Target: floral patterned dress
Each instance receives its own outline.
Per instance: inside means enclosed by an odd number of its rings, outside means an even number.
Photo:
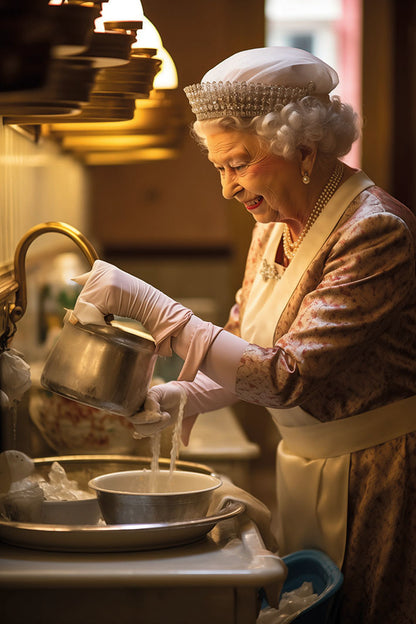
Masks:
[[[359,194],[349,205],[342,218],[306,270],[277,322],[273,345],[267,348],[250,344],[243,355],[237,375],[236,392],[241,400],[277,409],[298,406],[322,422],[347,418],[416,394],[416,275],[415,270],[416,218],[409,210],[378,187],[372,186]],[[343,569],[344,576],[343,597],[339,617],[341,624],[409,624],[416,621],[416,433],[411,433],[382,444],[351,454],[348,500],[347,540]],[[256,274],[261,270],[263,251],[276,224],[255,224],[243,284],[239,291],[226,328],[238,335]]]

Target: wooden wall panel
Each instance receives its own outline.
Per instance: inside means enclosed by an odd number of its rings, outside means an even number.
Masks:
[[[238,247],[243,237],[244,254],[253,222],[249,215],[244,214],[241,208],[222,198],[218,175],[199,148],[189,136],[189,128],[184,131],[183,147],[178,159],[133,165],[90,167],[90,221],[95,240],[105,249],[174,249],[222,249]],[[264,46],[264,0],[213,0],[206,2],[186,0],[173,4],[168,0],[143,1],[144,12],[159,30],[164,44],[174,59],[178,72],[180,89],[187,85],[198,81],[209,68],[229,55],[242,49]],[[183,104],[189,123],[193,120],[186,98],[183,93]]]

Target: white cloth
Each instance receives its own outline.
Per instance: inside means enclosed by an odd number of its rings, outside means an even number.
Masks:
[[[226,476],[220,475],[222,482],[221,486],[214,491],[211,500],[208,515],[213,514],[218,511],[229,501],[236,501],[245,504],[245,512],[249,518],[253,521],[259,530],[266,548],[274,553],[277,548],[276,540],[271,529],[271,513],[267,506],[258,499],[246,491],[233,484]]]
[[[320,59],[306,51],[295,48],[280,46],[271,46],[241,51],[227,58],[211,69],[204,75],[201,82],[238,82],[257,83],[267,85],[283,85],[289,87],[307,86],[311,81],[315,84],[313,94],[325,95],[332,91],[338,83],[338,76],[335,70]]]
[[[279,430],[288,448],[296,454],[313,459],[325,457],[335,457],[347,453],[356,452],[391,440],[416,430],[416,395],[402,400],[340,420],[326,422],[322,423],[300,408],[294,408],[286,410],[279,410]],[[300,428],[295,426],[297,417],[301,421]]]
[[[31,387],[30,366],[24,360],[22,355],[14,349],[6,349],[0,353],[0,379],[2,395],[2,406],[4,400],[4,408],[21,400],[24,393]]]
[[[17,450],[7,450],[0,453],[0,494],[7,493],[9,490],[12,483],[24,479],[33,473],[35,466],[33,460],[24,453]]]
[[[292,509],[292,523],[279,523],[278,541],[287,553],[298,549],[301,542],[304,548],[321,546],[340,568],[344,557],[346,534],[347,500],[350,458],[350,453],[372,447],[416,430],[416,395],[403,400],[341,420],[322,423],[298,407],[286,410],[270,410],[283,439],[277,449],[277,470],[279,477],[277,488],[278,501],[285,501]],[[306,509],[316,509],[316,514],[309,517],[307,526],[293,519],[306,517]],[[297,496],[301,490],[302,497]]]
[[[279,444],[277,462],[277,491],[278,503],[277,516],[279,552],[283,555],[305,548],[318,548],[326,553],[341,567],[345,548],[349,465],[350,457],[349,453],[333,458],[318,458],[313,460],[291,452],[283,439]],[[362,172],[357,172],[338,189],[315,222],[295,257],[279,279],[264,280],[260,273],[256,276],[242,321],[241,332],[243,338],[264,347],[272,347],[275,329],[281,315],[308,266],[336,225],[353,198],[374,183]],[[298,407],[291,410],[270,409],[276,425],[287,424],[288,414],[290,419],[289,424],[295,429],[314,423],[319,426],[318,421]],[[277,225],[267,244],[263,257],[273,266],[276,252],[283,230],[282,225]]]

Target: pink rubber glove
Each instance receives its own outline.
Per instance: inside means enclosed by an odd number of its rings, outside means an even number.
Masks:
[[[191,431],[196,419],[199,414],[211,411],[233,404],[238,400],[236,395],[226,390],[214,382],[199,371],[193,382],[173,381],[151,387],[146,397],[143,410],[130,418],[138,435],[145,437],[150,436],[168,426],[177,422],[181,401],[184,407],[182,430],[182,440],[184,444],[188,444]],[[158,423],[151,423],[158,415],[160,419]]]
[[[142,410],[128,419],[134,425],[136,437],[140,438],[145,437],[149,437],[169,426],[174,425],[178,420],[181,404],[184,409],[183,417],[184,419],[188,416],[186,408],[187,396],[181,385],[183,382],[172,381],[167,383],[152,386],[149,390]],[[184,429],[184,423],[182,429],[182,436]],[[150,423],[153,419],[154,424]]]
[[[89,273],[77,277],[73,280],[84,286],[77,300],[74,310],[75,315],[81,323],[103,322],[103,317],[109,314],[135,319],[141,322],[154,338],[158,353],[162,355],[171,355],[171,338],[179,334],[193,316],[191,311],[145,282],[101,260],[97,260]],[[214,339],[223,330],[210,323],[198,319],[187,339],[184,358],[185,362],[178,379],[192,380]]]
[[[176,423],[179,415],[179,411],[181,403],[185,407],[187,396],[180,386],[181,382],[170,382],[153,386],[149,390],[142,410],[129,417],[129,421],[133,424],[137,438],[150,437],[167,427]]]
[[[185,365],[190,359],[189,354],[190,346],[192,349],[193,365],[198,361],[198,367],[205,375],[228,391],[234,394],[237,372],[242,357],[249,343],[226,330],[220,331],[207,347],[204,343],[204,328],[205,322],[193,315],[190,320],[172,340],[172,346],[174,350],[182,359],[186,359]],[[179,378],[189,380],[183,376]]]

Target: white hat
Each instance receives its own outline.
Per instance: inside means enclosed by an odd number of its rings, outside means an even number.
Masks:
[[[315,56],[301,49],[275,46],[274,47],[258,48],[239,52],[224,60],[206,73],[199,84],[192,85],[184,89],[194,113],[199,120],[231,115],[241,117],[250,117],[265,114],[288,103],[309,95],[326,98],[338,83],[338,76],[334,69]]]

